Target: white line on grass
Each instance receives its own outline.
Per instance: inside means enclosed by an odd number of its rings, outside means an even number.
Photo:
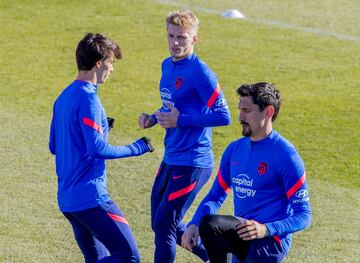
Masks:
[[[284,22],[273,20],[263,20],[247,17],[245,13],[245,18],[242,19],[255,24],[261,25],[277,27],[279,28],[295,30],[309,33],[313,33],[321,36],[330,37],[336,38],[336,39],[348,41],[356,43],[360,43],[360,37],[357,37],[349,35],[333,32],[326,31],[320,28],[310,27],[305,27],[292,24]],[[190,8],[189,6],[178,1],[174,3],[173,1],[169,0],[148,0],[150,1],[159,3],[178,7],[179,5],[183,8]],[[192,9],[200,12],[212,14],[216,14],[220,15],[220,12],[218,10],[206,8],[201,6],[191,6],[191,10]],[[241,11],[243,10],[238,10]]]
[[[358,43],[360,43],[360,38],[344,34],[333,32],[326,31],[320,28],[308,27],[304,27],[291,24],[283,22],[272,20],[261,20],[250,18],[246,18],[244,19],[252,23],[269,26],[273,26],[286,29],[298,30],[299,31],[313,33],[323,36],[329,37],[333,37],[340,40],[344,40],[353,42]]]

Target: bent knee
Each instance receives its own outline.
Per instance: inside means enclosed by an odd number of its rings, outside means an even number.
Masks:
[[[199,231],[200,235],[207,233],[210,231],[212,231],[214,225],[215,215],[206,215],[204,216],[203,216],[200,222],[199,227]]]

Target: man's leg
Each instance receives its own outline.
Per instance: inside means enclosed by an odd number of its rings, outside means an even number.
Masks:
[[[72,226],[75,238],[77,242],[80,249],[84,255],[85,263],[92,263],[108,255],[108,252],[104,245],[94,237],[90,231],[81,223],[74,218],[71,213],[63,213],[68,220]]]
[[[208,180],[211,174],[212,169],[205,169],[183,166],[171,166],[166,176],[167,178],[167,184],[161,201],[158,206],[156,213],[153,214],[152,226],[155,233],[155,246],[156,244],[154,259],[154,263],[169,263],[174,262],[176,251],[176,246],[177,240],[183,230],[183,225],[180,224],[186,212],[194,200],[197,194],[202,187]],[[203,248],[197,255],[201,257],[205,254],[205,250]],[[208,259],[204,258],[205,262]]]
[[[234,256],[233,262],[240,263],[279,263],[286,255],[286,253],[279,242],[273,237],[266,237],[262,239],[255,239],[251,241],[245,241],[238,237],[237,231],[235,227],[242,221],[234,216],[222,215],[208,215],[203,217],[200,224],[199,231],[211,263],[223,263],[227,262],[226,257],[227,253],[232,253]]]
[[[199,229],[200,236],[209,256],[210,262],[219,263],[227,263],[227,254],[231,253],[237,256],[240,260],[244,260],[247,256],[251,242],[252,241],[244,241],[238,237],[237,232],[235,228],[241,221],[237,218],[233,216],[221,215],[207,215],[202,218]]]
[[[253,240],[249,251],[248,256],[244,262],[245,263],[280,263],[285,257],[287,253],[282,247],[279,241],[275,240],[274,237],[266,237],[262,239],[255,239]]]
[[[162,162],[159,167],[156,175],[152,189],[151,196],[151,226],[154,232],[154,220],[158,210],[161,202],[164,196],[170,176],[172,171],[171,166],[167,165],[166,163]]]
[[[101,206],[77,212],[72,213],[73,217],[91,232],[91,234],[99,240],[109,251],[110,255],[95,262],[104,263],[117,262],[136,263],[140,262],[140,258],[137,246],[134,238],[127,221],[121,211],[114,202],[110,201]]]

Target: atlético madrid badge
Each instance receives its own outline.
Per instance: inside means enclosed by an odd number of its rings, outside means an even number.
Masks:
[[[260,162],[258,166],[258,174],[260,175],[264,175],[266,173],[268,166],[266,163],[262,162]]]
[[[182,86],[183,80],[182,78],[178,77],[177,77],[175,82],[175,86],[177,90],[178,89]]]

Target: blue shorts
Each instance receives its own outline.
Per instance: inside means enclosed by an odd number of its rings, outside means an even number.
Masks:
[[[122,212],[112,200],[100,206],[76,212],[63,212],[64,216],[68,219],[72,226],[76,240],[84,256],[86,263],[103,262],[111,263],[112,262],[136,263],[140,262],[139,252],[134,238],[127,221]]]

